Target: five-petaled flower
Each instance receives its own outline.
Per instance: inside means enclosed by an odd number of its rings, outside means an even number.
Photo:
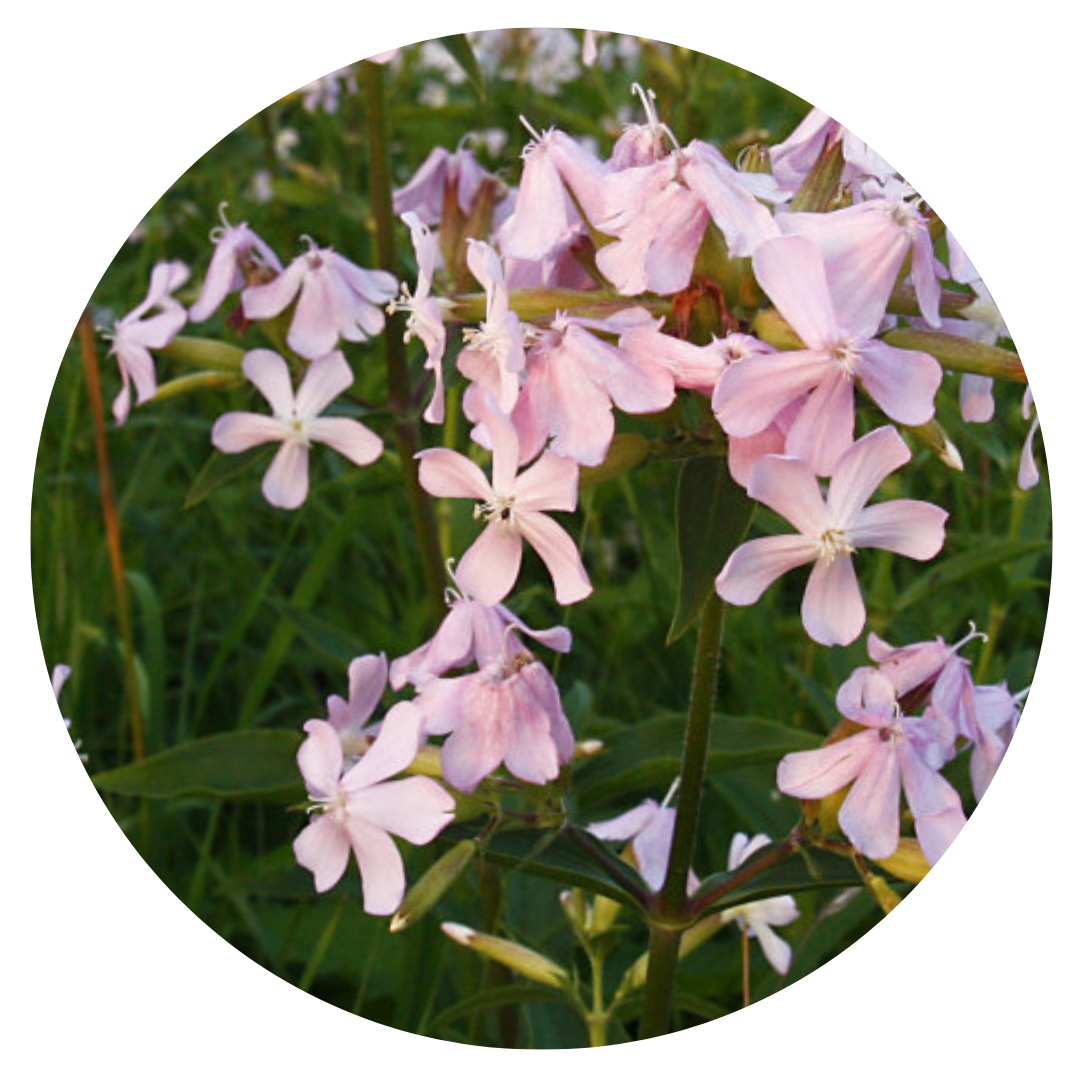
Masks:
[[[226,453],[238,453],[267,442],[281,441],[282,445],[265,475],[262,490],[270,504],[285,509],[295,509],[305,501],[308,490],[308,456],[311,443],[324,443],[359,465],[368,465],[382,454],[383,441],[360,422],[346,417],[324,417],[319,415],[327,405],[353,383],[353,373],[343,355],[336,351],[310,364],[298,389],[294,394],[286,360],[272,351],[259,349],[244,356],[243,372],[270,403],[274,416],[236,412],[219,417],[211,433],[215,448]]]
[[[823,645],[850,645],[864,628],[865,610],[851,558],[861,548],[880,548],[922,561],[932,558],[942,548],[947,511],[926,502],[902,499],[866,507],[867,501],[885,477],[907,462],[912,455],[892,426],[876,429],[853,444],[839,459],[825,499],[810,465],[798,458],[768,455],[754,465],[747,490],[749,495],[778,512],[799,529],[799,534],[765,537],[749,541],[733,552],[715,581],[718,594],[732,605],[752,605],[772,582],[792,568],[814,562],[802,605],[802,618],[809,636]]]
[[[456,578],[468,594],[487,605],[499,604],[511,590],[519,574],[524,539],[530,542],[551,573],[558,602],[565,605],[582,600],[593,591],[574,541],[562,527],[546,516],[545,510],[574,511],[577,502],[578,464],[549,450],[519,476],[519,439],[513,425],[486,393],[478,401],[478,415],[492,441],[492,481],[466,456],[445,448],[432,448],[418,453],[420,485],[436,497],[469,498],[478,501],[473,515],[485,521],[485,529],[461,559]]]

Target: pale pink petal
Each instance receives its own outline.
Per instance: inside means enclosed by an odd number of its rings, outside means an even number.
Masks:
[[[546,450],[537,461],[518,477],[515,486],[515,506],[516,510],[539,511],[575,511],[577,504],[579,469],[577,463],[568,458]]]
[[[397,295],[400,284],[393,275],[383,270],[362,268],[336,252],[331,251],[325,256],[328,263],[353,292],[357,293],[373,307],[381,318],[381,305],[387,303]]]
[[[268,502],[282,509],[296,509],[305,501],[308,490],[308,448],[296,441],[286,441],[277,452],[263,479],[262,490]]]
[[[522,555],[522,540],[516,528],[509,528],[507,523],[497,518],[488,524],[462,558],[456,571],[457,579],[466,592],[484,604],[493,605],[503,600],[511,590],[518,577]]]
[[[243,361],[243,372],[247,379],[253,383],[270,405],[276,416],[289,417],[295,402],[290,374],[286,361],[276,353],[265,349],[257,349],[245,354]]]
[[[328,405],[354,382],[353,371],[341,351],[335,351],[322,358],[311,362],[296,393],[295,402],[296,411],[301,418],[308,420],[323,412]]]
[[[1040,473],[1034,457],[1034,437],[1039,427],[1040,422],[1037,416],[1029,429],[1022,448],[1018,473],[1018,487],[1022,490],[1028,490],[1035,486],[1040,480]]]
[[[378,737],[364,755],[341,779],[341,788],[349,792],[356,792],[405,770],[414,760],[421,744],[421,731],[424,718],[420,710],[410,702],[398,702],[385,716]]]
[[[348,668],[349,686],[349,695],[348,704],[352,718],[362,725],[371,717],[386,687],[388,670],[387,660],[385,654],[360,656],[352,660]]]
[[[777,773],[777,786],[784,794],[803,799],[821,799],[840,790],[852,782],[866,766],[869,757],[877,751],[880,739],[876,731],[868,730],[814,750],[789,753],[779,763]]]
[[[315,798],[326,798],[336,789],[342,772],[343,754],[340,740],[335,730],[326,720],[309,720],[304,727],[307,736],[298,750],[297,761],[309,793]]]
[[[912,454],[895,428],[889,426],[876,429],[861,438],[845,453],[834,469],[827,501],[829,517],[838,527],[847,528],[887,476],[909,461]]]
[[[852,446],[855,422],[854,386],[849,376],[837,363],[832,370],[827,373],[811,394],[791,424],[785,444],[785,453],[805,459],[816,474],[830,477],[840,457]]]
[[[488,685],[481,673],[469,682],[460,721],[443,746],[441,756],[443,775],[454,788],[467,793],[472,792],[483,778],[495,770],[504,759],[507,739],[506,729],[510,719],[505,687]]]
[[[638,863],[641,876],[653,891],[657,891],[662,887],[667,871],[675,822],[675,810],[671,807],[658,807],[655,812],[635,838],[633,844],[633,850]]]
[[[865,624],[865,610],[851,556],[838,553],[831,561],[820,559],[812,570],[803,599],[801,611],[804,625],[811,638],[823,645],[848,645],[860,634]]]
[[[445,735],[457,729],[463,721],[470,686],[479,676],[474,674],[450,679],[431,678],[422,683],[414,703],[420,709],[424,719],[423,730],[425,735]]]
[[[399,907],[404,896],[406,881],[401,856],[394,842],[387,833],[362,821],[347,816],[345,824],[359,868],[362,881],[364,911],[372,915],[390,915]]]
[[[314,815],[293,842],[294,854],[299,865],[313,873],[315,890],[320,893],[329,890],[339,881],[347,866],[350,845],[348,837],[340,825],[329,814]]]
[[[437,497],[470,498],[482,501],[488,501],[494,498],[494,493],[483,471],[473,462],[460,453],[443,448],[435,448],[421,451],[416,455],[420,462],[419,477],[421,485],[428,493]]]
[[[559,775],[560,763],[544,701],[535,696],[529,683],[519,678],[514,680],[513,708],[507,730],[504,764],[511,774],[528,783],[543,785],[553,780]]]
[[[784,236],[766,240],[757,247],[753,255],[753,269],[758,282],[782,315],[811,350],[826,348],[838,341],[840,332],[835,315],[823,258],[813,243],[801,236]]]
[[[334,285],[336,280],[325,264],[315,268],[309,268],[304,276],[297,303],[286,339],[290,347],[299,355],[311,361],[324,356],[334,348],[338,340],[341,328],[338,315],[338,301]],[[311,256],[301,256],[306,260]]]
[[[318,417],[307,424],[306,430],[310,441],[325,444],[355,463],[362,466],[370,464],[379,458],[383,450],[383,441],[369,429],[356,420],[342,417]]]
[[[828,525],[825,512],[825,503],[818,481],[809,465],[797,457],[767,456],[761,458],[752,472],[747,489],[749,497],[765,504],[789,521],[805,536],[816,538],[824,532]]]
[[[785,975],[789,969],[792,953],[791,946],[778,935],[768,924],[766,919],[751,912],[746,917],[747,924],[757,939],[768,962],[779,974]],[[797,918],[798,913],[797,907],[795,913]]]
[[[756,602],[768,586],[789,570],[815,560],[818,555],[818,543],[801,535],[786,535],[760,538],[744,543],[732,553],[716,580],[716,590],[721,598],[738,606],[745,606]]]
[[[732,478],[744,488],[748,485],[752,471],[757,462],[767,455],[783,455],[787,434],[776,424],[772,423],[766,429],[752,436],[744,437],[728,436],[728,465]]]
[[[934,557],[942,548],[945,537],[944,525],[949,512],[923,501],[902,499],[873,505],[859,512],[847,531],[848,538],[856,548],[869,547],[893,551],[908,558],[924,561]]]
[[[508,495],[515,490],[515,479],[519,462],[520,445],[517,434],[511,422],[489,394],[482,393],[477,400],[477,414],[491,441],[492,453],[492,488],[498,495]]]
[[[823,352],[795,351],[782,353],[753,355],[729,366],[719,376],[713,399],[713,411],[727,434],[742,437],[750,436],[764,430],[784,408],[816,387],[833,373],[837,363]]]
[[[284,433],[278,419],[259,414],[234,412],[219,417],[212,428],[211,439],[214,446],[220,451],[226,453],[239,453],[268,442],[284,440]]]
[[[547,568],[552,578],[557,602],[563,605],[573,604],[589,596],[593,591],[575,542],[561,526],[543,514],[523,510],[516,514],[516,523],[521,535],[530,543]]]
[[[527,664],[517,675],[519,681],[526,684],[539,708],[548,718],[550,735],[555,747],[559,764],[569,763],[575,754],[575,744],[573,733],[563,710],[557,686],[551,675],[540,662]]]
[[[566,329],[560,351],[572,355],[575,363],[587,371],[607,392],[616,406],[625,412],[633,414],[644,414],[661,411],[671,403],[675,395],[674,380],[671,372],[659,364],[635,359],[580,327],[572,325]],[[560,362],[569,360],[569,355]]]
[[[795,921],[799,915],[798,907],[793,897],[785,895],[770,898],[754,903],[754,910],[760,914],[762,922],[776,926],[785,926]]]
[[[895,852],[899,839],[900,794],[901,781],[900,771],[894,744],[881,741],[876,732],[867,732],[868,737],[878,743],[873,752],[869,755],[840,810],[839,824],[858,851],[872,859],[886,858]]]
[[[960,832],[967,820],[958,799],[956,804],[933,814],[915,817],[915,832],[921,848],[929,863],[935,865]]]
[[[626,841],[637,835],[656,814],[660,807],[655,800],[647,799],[642,803],[614,818],[588,825],[586,830],[601,840],[610,841]]]
[[[934,415],[936,393],[942,378],[942,371],[937,359],[924,352],[898,349],[879,341],[867,341],[860,346],[857,373],[862,386],[889,417],[904,425],[915,426],[928,422]]]
[[[401,837],[413,845],[427,844],[446,826],[452,821],[455,807],[454,799],[439,784],[427,777],[415,776],[401,780],[385,782],[350,795],[348,802],[348,813],[381,830]]]
[[[277,316],[293,301],[302,284],[307,266],[307,259],[304,254],[293,260],[279,276],[269,283],[247,287],[242,294],[242,307],[245,318],[252,320],[268,319]]]
[[[960,398],[961,416],[967,423],[985,423],[993,418],[995,407],[993,392],[994,380],[990,377],[966,373],[961,376],[960,389]]]

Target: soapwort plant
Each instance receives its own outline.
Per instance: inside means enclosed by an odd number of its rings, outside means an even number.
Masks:
[[[896,906],[956,839],[1006,753],[1031,676],[1048,551],[1039,499],[1027,381],[1004,322],[955,238],[898,172],[829,116],[781,99],[777,134],[734,121],[725,139],[705,119],[735,105],[707,59],[607,34],[543,71],[539,38],[506,33],[415,45],[331,74],[260,120],[267,149],[288,116],[325,147],[322,162],[272,155],[276,177],[232,198],[207,241],[155,237],[146,297],[105,331],[121,387],[112,409],[126,446],[194,421],[204,460],[186,495],[187,517],[212,514],[235,558],[236,585],[195,577],[201,603],[235,607],[210,655],[189,636],[184,693],[169,697],[159,648],[138,660],[154,713],[148,750],[95,744],[86,708],[79,728],[98,765],[95,781],[148,850],[164,825],[153,800],[212,800],[187,896],[197,904],[216,881],[233,935],[274,967],[337,1001],[350,978],[355,1011],[446,1037],[508,1045],[595,1045],[653,1036],[724,1013],[807,972]],[[245,866],[217,831],[241,829],[240,799],[272,807],[276,854]],[[152,584],[130,571],[117,577],[116,610],[127,611],[134,580],[144,640],[153,641]],[[404,941],[425,977],[395,988],[378,955]],[[230,711],[217,683],[231,663],[251,672],[225,723],[210,731],[208,707]],[[566,105],[602,83],[603,123]],[[477,125],[452,141],[440,94]],[[245,659],[259,616],[277,625],[252,665]],[[490,126],[499,92],[527,115]],[[499,76],[512,54],[522,61],[514,99]],[[81,333],[82,359],[97,379],[94,337]],[[412,992],[424,1003],[387,1009],[380,1000]],[[178,727],[164,722],[165,701],[179,699]],[[196,213],[218,213],[219,190]],[[291,909],[294,929],[268,924]]]

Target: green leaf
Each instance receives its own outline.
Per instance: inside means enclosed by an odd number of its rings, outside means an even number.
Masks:
[[[278,728],[214,734],[170,749],[146,759],[92,776],[98,790],[114,794],[155,799],[171,799],[196,796],[224,799],[239,799],[289,803],[303,800],[303,787],[295,760],[302,738],[298,732]]]
[[[1029,541],[1004,540],[998,541],[989,540],[972,550],[945,560],[933,566],[914,583],[901,593],[897,601],[896,610],[900,611],[921,601],[931,593],[937,593],[943,585],[951,584],[984,570],[997,569],[1003,564],[1028,555],[1046,552],[1051,549],[1051,540]]]
[[[703,909],[703,913],[715,912],[776,896],[825,888],[861,886],[863,882],[851,859],[838,853],[820,848],[802,848],[729,892]],[[702,882],[694,898],[703,896],[745,871],[741,866],[736,871],[713,874]],[[774,843],[755,852],[753,860],[764,858],[779,845]]]
[[[582,766],[578,795],[583,805],[600,806],[626,794],[650,790],[661,793],[682,769],[682,745],[685,717],[680,714],[671,714],[633,727],[624,738],[613,741],[611,748]],[[774,763],[789,752],[818,748],[822,739],[819,734],[757,717],[737,717],[717,714],[713,719],[707,768],[712,773],[763,763]]]
[[[219,488],[226,485],[257,465],[267,463],[276,448],[274,445],[264,445],[239,454],[225,454],[216,450],[209,457],[196,477],[185,498],[183,506],[185,510],[191,509],[203,501]]]
[[[482,102],[486,100],[486,89],[484,76],[474,52],[465,34],[461,33],[447,36],[438,39],[463,70],[477,95],[478,100]]]
[[[517,983],[504,986],[492,987],[478,992],[454,1004],[435,1017],[431,1024],[432,1030],[439,1030],[479,1010],[493,1009],[506,1005],[518,1005],[541,1001],[553,1001],[567,1003],[565,995],[554,988],[535,984]]]
[[[484,846],[483,857],[491,862],[509,869],[553,879],[569,887],[579,887],[604,895],[640,910],[647,887],[635,870],[605,849],[600,841],[572,825],[561,829],[549,830],[529,828],[503,830],[491,837]],[[440,835],[440,841],[456,842],[474,835],[476,830],[454,824]],[[590,857],[584,849],[594,849],[597,857]],[[606,860],[612,868],[610,873],[601,862]]]
[[[745,536],[756,505],[731,477],[726,460],[717,456],[700,456],[687,461],[681,470],[676,499],[676,519],[680,578],[676,611],[667,636],[668,646],[679,639],[693,624],[706,598],[715,587],[715,579],[729,557]]]
[[[366,652],[366,646],[353,635],[346,632],[327,620],[286,601],[267,596],[267,602],[281,616],[289,620],[308,643],[335,661],[347,666],[354,658]]]

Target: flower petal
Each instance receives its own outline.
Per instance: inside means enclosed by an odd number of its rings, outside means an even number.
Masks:
[[[872,859],[885,858],[894,853],[899,842],[900,787],[901,782],[899,765],[893,744],[881,741],[876,732],[867,732],[868,737],[878,743],[873,752],[869,755],[840,811],[839,824],[858,851]]]
[[[901,499],[869,506],[858,513],[847,531],[848,538],[856,548],[869,547],[893,551],[906,557],[922,561],[932,558],[941,550],[945,537],[944,524],[948,517],[948,512],[932,504],[916,500]]]
[[[910,460],[912,454],[894,427],[888,426],[872,431],[855,442],[837,463],[833,472],[827,503],[829,517],[836,527],[847,529],[885,478]]]
[[[277,452],[263,479],[262,490],[267,501],[279,508],[292,510],[297,508],[305,501],[308,491],[308,448],[302,444],[294,441],[286,441]]]
[[[803,599],[801,611],[804,625],[811,638],[824,645],[848,645],[860,634],[865,624],[865,610],[851,556],[838,553],[830,562],[822,559],[816,563],[811,573]]]
[[[593,590],[575,542],[563,528],[545,515],[531,511],[524,510],[517,513],[515,518],[519,532],[532,546],[544,563],[552,577],[557,602],[563,605],[573,604],[589,596]]]
[[[494,498],[494,493],[483,471],[473,462],[460,453],[444,448],[435,448],[421,451],[416,455],[419,460],[419,479],[422,487],[430,494],[437,497],[470,498],[482,501],[488,501]]]
[[[276,416],[285,417],[290,416],[295,403],[291,379],[286,361],[277,353],[264,349],[257,349],[245,354],[243,361],[243,373],[256,387],[268,402]]]
[[[350,845],[349,839],[339,824],[330,815],[320,814],[313,817],[292,843],[296,859],[300,866],[314,874],[314,886],[317,892],[325,892],[334,886],[341,878],[347,865]]]
[[[781,314],[810,349],[820,349],[835,343],[840,336],[822,256],[812,242],[802,236],[778,236],[763,242],[754,250],[752,261],[755,277]]]
[[[818,538],[828,526],[825,512],[825,502],[813,471],[805,461],[796,457],[764,456],[757,463],[751,473],[746,493],[752,498],[765,504],[789,521],[806,537]]]
[[[755,539],[743,544],[732,553],[716,580],[716,591],[722,599],[738,606],[745,606],[756,602],[768,586],[789,570],[816,560],[818,553],[817,543],[801,535],[786,535]]]
[[[880,739],[876,731],[868,730],[814,750],[789,753],[779,763],[777,773],[777,786],[784,794],[803,799],[819,799],[840,790],[852,782],[866,766],[867,759],[875,751]]]
[[[323,357],[310,363],[296,394],[295,407],[298,414],[302,419],[308,420],[323,412],[328,405],[353,383],[354,376],[350,366],[341,352],[336,350]]]
[[[325,720],[310,720],[303,726],[307,736],[298,750],[297,763],[309,792],[315,798],[327,798],[336,788],[342,772],[343,756],[340,740],[332,726]]]
[[[414,776],[405,779],[384,782],[357,792],[349,797],[348,812],[382,831],[399,836],[415,845],[427,844],[453,820],[455,801],[438,783],[428,777]]]
[[[347,816],[346,825],[353,851],[357,859],[362,881],[364,911],[373,915],[390,915],[399,907],[404,896],[406,881],[401,856],[394,842],[387,833],[362,821]]]
[[[267,442],[280,441],[285,437],[280,423],[275,418],[259,414],[234,412],[219,417],[212,429],[211,438],[213,445],[222,453],[240,453]]]
[[[457,580],[467,593],[486,605],[496,605],[509,594],[518,577],[522,555],[522,540],[518,530],[507,527],[507,522],[497,519],[490,522],[462,558],[456,571]]]
[[[869,395],[891,419],[906,425],[915,426],[929,422],[935,411],[935,396],[942,379],[942,370],[938,360],[924,352],[899,349],[879,341],[870,341],[860,345],[857,372],[861,384]]]
[[[410,702],[398,702],[385,716],[378,737],[360,760],[345,773],[341,780],[341,788],[352,793],[370,786],[405,770],[415,759],[421,743],[421,731],[424,718],[420,709]]]
[[[383,441],[363,424],[350,418],[340,417],[318,417],[308,422],[306,429],[310,441],[325,444],[358,465],[363,466],[370,464],[379,458],[384,448]]]

